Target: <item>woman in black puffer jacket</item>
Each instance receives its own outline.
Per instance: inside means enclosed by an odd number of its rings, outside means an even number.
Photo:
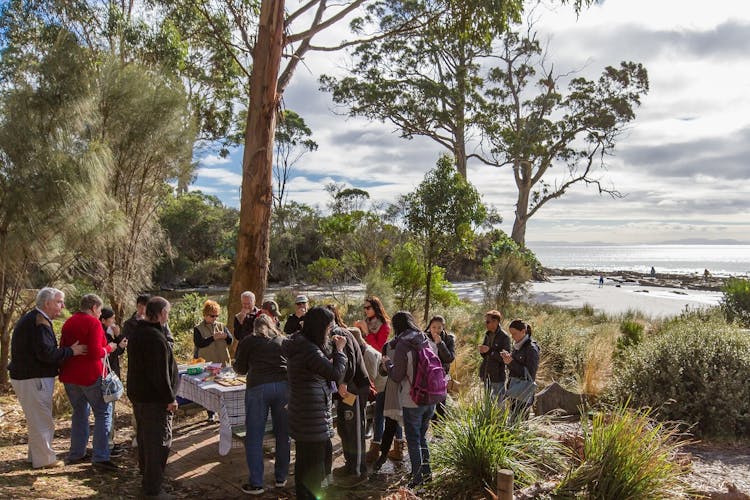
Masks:
[[[331,406],[331,382],[339,379],[343,376],[346,366],[346,357],[342,352],[346,342],[345,338],[336,335],[332,336],[336,349],[330,362],[328,358],[329,338],[333,325],[333,314],[325,308],[315,307],[304,316],[304,325],[301,333],[284,342],[283,348],[287,361],[287,370],[290,394],[288,407],[290,435],[295,439],[296,455],[295,469],[296,497],[301,500],[321,498],[321,484],[325,474],[326,455],[330,453],[333,434]]]

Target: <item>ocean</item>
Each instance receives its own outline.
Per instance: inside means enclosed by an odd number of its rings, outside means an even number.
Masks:
[[[750,276],[750,245],[713,245],[693,244],[631,245],[580,245],[528,244],[542,264],[548,268],[571,269],[581,269],[601,271],[632,271],[642,273],[648,273],[653,265],[658,273],[689,274],[702,274],[706,268],[715,276]]]

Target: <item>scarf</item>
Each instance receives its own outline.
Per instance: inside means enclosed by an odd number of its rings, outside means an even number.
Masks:
[[[368,328],[368,333],[377,333],[380,329],[382,327],[383,323],[376,315],[371,318],[364,318]]]

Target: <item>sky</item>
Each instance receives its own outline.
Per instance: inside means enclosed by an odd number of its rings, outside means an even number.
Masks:
[[[596,78],[606,66],[629,60],[642,63],[649,72],[650,90],[608,161],[602,180],[626,195],[619,199],[599,195],[596,189],[579,184],[560,199],[549,202],[527,224],[527,244],[545,242],[601,242],[613,244],[655,243],[690,240],[720,241],[733,240],[750,243],[750,93],[750,0],[604,0],[586,9],[577,18],[571,7],[556,6],[550,1],[535,10],[535,27],[548,49],[548,59],[560,73],[575,71],[586,78]],[[288,185],[289,199],[326,209],[325,184],[335,182],[367,190],[373,200],[391,201],[415,188],[445,150],[428,138],[402,139],[392,125],[344,116],[328,94],[318,90],[318,78],[322,73],[343,76],[347,53],[310,53],[297,70],[282,100],[285,107],[299,113],[311,128],[319,149],[304,156],[295,167]],[[193,188],[216,195],[227,205],[239,206],[242,149],[236,149],[226,160],[210,154],[203,156]],[[489,204],[498,209],[504,220],[501,228],[510,234],[515,211],[515,188],[511,171],[469,162],[468,177]],[[325,36],[330,40],[351,39],[344,24]]]

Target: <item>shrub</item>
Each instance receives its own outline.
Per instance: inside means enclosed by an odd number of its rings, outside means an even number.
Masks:
[[[645,328],[643,324],[632,319],[626,318],[621,322],[619,327],[621,335],[618,338],[616,344],[615,357],[621,359],[626,350],[640,343],[643,337],[643,333]]]
[[[221,284],[225,284],[231,281],[233,267],[233,263],[227,258],[219,257],[217,258],[207,259],[194,264],[186,271],[185,280],[191,286]]]
[[[631,411],[622,405],[611,413],[597,413],[590,424],[587,419],[582,423],[584,435],[583,460],[564,477],[553,494],[554,498],[564,499],[585,498],[593,500],[624,499],[659,499],[680,497],[685,489],[684,477],[686,472],[674,457],[682,444],[675,426],[654,422],[648,410]]]
[[[664,322],[657,334],[648,335],[642,342],[626,352],[612,385],[612,393],[617,400],[622,401],[632,398],[633,403],[640,406],[660,407],[660,416],[668,420],[683,421],[694,425],[694,432],[701,436],[750,436],[750,362],[750,336],[725,323],[722,318],[715,316],[704,321],[691,317]]]
[[[728,322],[737,321],[746,327],[750,327],[750,280],[738,278],[730,278],[725,284],[723,290],[723,297],[721,303],[721,307]]]
[[[377,296],[381,301],[386,311],[391,315],[394,313],[394,292],[392,284],[381,268],[376,268],[369,271],[365,276],[363,282],[365,286],[365,292],[367,296]]]
[[[506,406],[498,407],[497,402],[482,390],[476,390],[469,393],[456,405],[447,409],[446,416],[435,424],[435,432],[440,434],[442,439],[431,443],[431,463],[433,470],[433,478],[427,488],[441,498],[470,498],[482,493],[488,487],[494,490],[497,468],[508,468],[514,471],[516,483],[522,487],[533,483],[547,473],[561,470],[563,463],[560,445],[555,441],[540,434],[537,430],[540,418],[533,418],[528,420],[514,419]]]
[[[483,289],[485,307],[489,309],[504,309],[510,302],[522,299],[526,294],[528,290],[527,284],[532,275],[531,269],[524,261],[522,256],[515,254],[507,254],[485,262],[483,273],[484,282]]]
[[[185,294],[182,298],[173,301],[169,319],[169,325],[175,340],[175,357],[180,361],[192,359],[194,346],[193,339],[193,327],[202,320],[202,306],[207,297],[196,293]],[[219,320],[225,323],[225,318],[220,316]]]

